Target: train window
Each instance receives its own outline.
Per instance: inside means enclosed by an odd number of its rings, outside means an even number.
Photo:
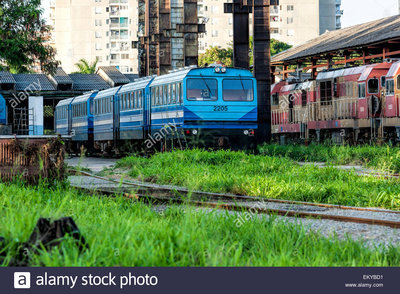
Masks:
[[[386,83],[386,95],[393,95],[394,93],[394,80],[387,80]]]
[[[397,78],[397,89],[400,90],[400,75],[398,75]]]
[[[139,93],[139,108],[142,108],[142,104],[144,104],[142,102],[144,98],[143,91],[144,90],[140,90]]]
[[[134,96],[133,103],[133,109],[136,109],[137,107],[137,92],[134,92],[133,95],[134,95],[133,98]]]
[[[179,91],[179,103],[182,104],[183,102],[184,93],[183,95],[184,91],[183,93],[184,90],[183,87],[183,83],[181,83],[183,82],[179,83],[180,88]]]
[[[187,87],[187,99],[193,101],[216,101],[218,98],[218,87],[216,79],[204,78],[191,78],[187,80],[186,89]]]
[[[181,96],[181,87],[182,89],[181,83],[178,83],[177,86],[177,103],[180,104],[181,104],[182,97]]]
[[[274,106],[278,106],[279,104],[279,93],[274,93],[273,95],[272,93],[271,104]]]
[[[332,101],[332,83],[331,81],[327,81],[325,82],[321,82],[320,87],[320,96],[321,102],[325,103],[326,104],[330,104]]]
[[[163,105],[167,105],[168,103],[168,85],[164,85],[163,94]]]
[[[307,105],[307,91],[303,90],[302,90],[301,94],[302,102],[302,107],[306,107]]]
[[[133,93],[134,92],[130,93],[129,98],[129,108],[132,109],[133,109]]]
[[[386,78],[387,77],[383,76],[381,78],[381,87],[383,87],[384,88],[386,84]]]
[[[226,101],[237,101],[246,102],[253,101],[254,99],[253,81],[248,79],[247,80],[239,79],[240,80],[234,79],[224,79],[223,82],[223,100]]]
[[[368,93],[371,94],[378,94],[379,92],[379,80],[377,78],[373,78],[373,79],[368,80]]]
[[[176,84],[173,84],[171,87],[171,92],[172,104],[175,104],[176,102]]]
[[[359,93],[358,97],[361,98],[365,98],[366,96],[366,87],[364,83],[360,84],[358,86],[358,95]]]

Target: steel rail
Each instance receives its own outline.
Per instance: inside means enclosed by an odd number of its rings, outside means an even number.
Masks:
[[[223,193],[217,193],[198,191],[192,191],[186,188],[161,185],[143,182],[120,181],[99,176],[86,172],[73,170],[69,170],[70,172],[83,175],[88,177],[92,177],[98,179],[115,183],[130,186],[134,186],[140,188],[151,189],[155,191],[162,191],[176,194],[178,192],[190,194],[193,196],[200,196],[217,198],[221,199],[238,200],[251,201],[253,202],[258,201],[266,203],[275,203],[286,204],[301,205],[333,209],[361,211],[382,213],[399,214],[400,216],[400,211],[384,209],[359,207],[336,205],[332,204],[314,203],[301,201],[277,199],[273,199],[254,196],[237,195],[233,194]]]
[[[347,216],[343,215],[323,214],[315,212],[297,211],[290,209],[284,209],[262,208],[257,204],[257,201],[309,206],[315,206],[334,209],[340,209],[372,212],[385,213],[400,213],[400,211],[394,211],[378,209],[353,207],[324,204],[320,204],[282,200],[266,199],[255,197],[226,194],[218,194],[203,192],[198,193],[213,197],[218,202],[201,201],[189,199],[185,199],[178,197],[170,197],[176,195],[177,190],[169,187],[153,185],[145,183],[141,184],[137,183],[122,182],[97,176],[84,172],[77,172],[80,174],[102,180],[115,183],[138,187],[142,189],[133,195],[127,191],[119,191],[112,187],[108,188],[87,188],[80,187],[80,189],[94,191],[109,195],[114,195],[122,192],[126,198],[132,199],[132,198],[165,202],[180,204],[187,203],[199,207],[205,207],[230,210],[231,211],[247,211],[251,210],[261,214],[271,214],[289,217],[305,218],[320,219],[363,224],[384,226],[399,229],[400,227],[400,221]],[[228,204],[219,202],[222,198],[227,198],[231,200],[244,200],[248,203],[254,203],[253,206],[234,204]],[[158,192],[150,197],[147,193],[150,188]],[[189,189],[180,188],[181,192]],[[165,193],[158,193],[161,191]]]

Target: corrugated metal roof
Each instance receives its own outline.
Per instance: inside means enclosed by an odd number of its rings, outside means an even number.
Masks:
[[[361,66],[357,67],[354,67],[350,68],[333,70],[329,71],[321,72],[318,73],[317,80],[333,79],[339,77],[361,74],[365,71],[366,67],[367,66]]]
[[[32,91],[53,91],[57,89],[54,86],[49,80],[46,75],[42,74],[14,74],[13,76],[16,82],[16,90],[19,91],[29,90]]]
[[[95,74],[71,74],[69,75],[73,82],[73,90],[78,91],[83,91],[102,90],[109,89],[110,87],[101,77]]]
[[[293,61],[298,59],[317,55],[334,51],[368,45],[391,39],[400,38],[400,15],[389,17],[343,29],[328,32],[316,38],[311,40],[304,44],[285,51],[272,57],[272,62],[274,63],[286,61]]]
[[[16,82],[12,74],[8,72],[4,71],[1,71],[0,74],[0,84],[15,84]]]
[[[66,74],[62,68],[57,68],[56,73],[53,75],[52,76],[57,83],[58,84],[72,84],[73,82],[73,80]]]
[[[104,67],[99,67],[98,71],[103,71],[109,79],[111,79],[114,83],[115,84],[126,84],[132,81],[129,79],[124,75],[114,66],[102,66]]]

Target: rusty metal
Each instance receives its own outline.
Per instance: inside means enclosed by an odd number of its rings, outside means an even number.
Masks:
[[[104,187],[96,188],[97,192],[106,194],[121,193],[125,193],[127,198],[161,201],[170,201],[174,203],[182,203],[187,200],[190,204],[202,207],[209,207],[221,209],[226,209],[234,211],[242,211],[250,208],[264,214],[272,214],[290,217],[309,218],[323,219],[364,224],[385,226],[393,228],[400,228],[400,221],[395,221],[380,219],[373,219],[330,214],[324,214],[313,212],[298,211],[291,209],[281,209],[261,208],[256,205],[251,207],[237,204],[237,200],[246,203],[257,203],[257,201],[265,202],[322,207],[324,208],[348,210],[374,212],[396,214],[400,214],[400,211],[392,211],[390,210],[334,205],[302,202],[296,201],[272,199],[268,199],[257,197],[246,196],[195,191],[189,191],[188,189],[179,187],[170,187],[147,183],[135,183],[123,181],[112,180],[102,177],[97,176],[84,172],[78,172],[74,171],[75,173],[115,183],[119,185],[133,186],[137,188],[133,197],[129,188],[118,187],[117,191],[112,187],[106,188]],[[221,203],[222,200],[227,200],[234,201],[236,204],[229,204]],[[188,196],[190,195],[190,199],[184,200],[181,195]],[[204,201],[193,200],[197,198],[208,200]],[[215,202],[208,202],[212,199]],[[87,191],[87,188],[82,189]]]
[[[56,137],[34,137],[22,136],[18,137],[4,136],[0,138],[0,179],[3,181],[11,181],[15,179],[20,179],[32,183],[36,183],[41,179],[48,179],[50,180],[63,179],[64,175],[64,151],[63,144],[60,138]]]
[[[198,34],[205,31],[205,24],[198,24],[197,9],[197,0],[139,0],[139,40],[138,44],[139,54],[139,75],[144,76],[165,74],[170,70],[192,65],[197,65],[198,61]]]

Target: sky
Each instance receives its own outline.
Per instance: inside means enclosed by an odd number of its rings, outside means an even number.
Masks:
[[[362,23],[371,21],[393,15],[399,14],[399,0],[342,0],[342,9],[344,10],[344,14],[342,18],[342,26],[343,28]],[[48,7],[49,0],[42,0],[43,7]],[[46,11],[46,17],[48,12]],[[217,0],[222,1],[224,0]]]
[[[342,18],[342,28],[375,20],[382,18],[399,14],[399,0],[342,0],[342,10],[344,10],[344,14]]]

